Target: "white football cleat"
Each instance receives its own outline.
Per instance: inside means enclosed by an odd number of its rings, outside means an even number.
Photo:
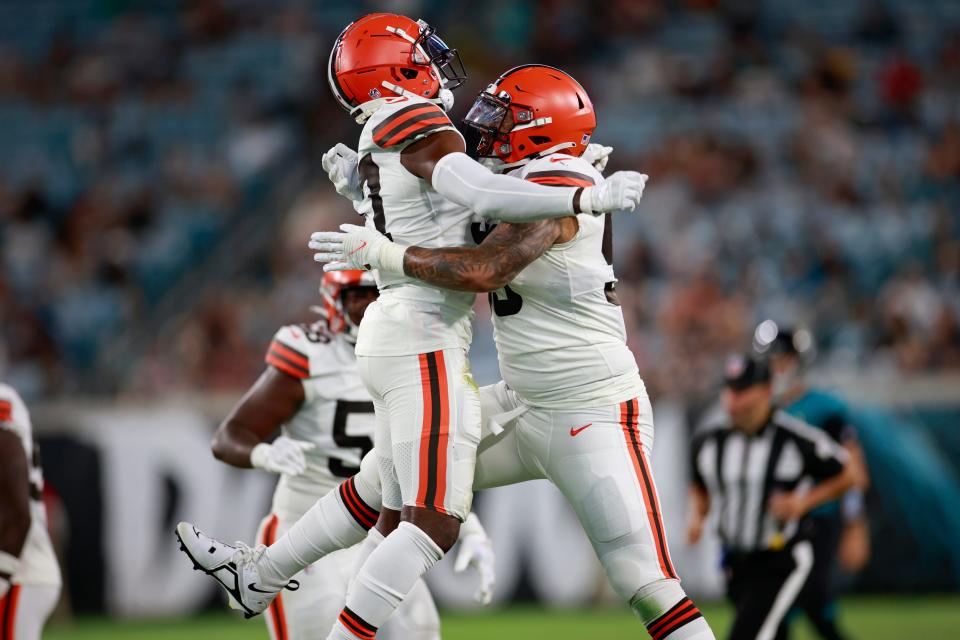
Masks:
[[[267,548],[262,545],[252,548],[241,542],[230,545],[211,538],[189,523],[183,521],[177,525],[176,535],[180,543],[180,548],[192,561],[194,569],[202,571],[217,581],[227,593],[230,608],[242,611],[248,619],[265,611],[283,587],[279,588],[262,584],[257,563]],[[299,588],[299,581],[292,580],[284,586],[293,592]]]

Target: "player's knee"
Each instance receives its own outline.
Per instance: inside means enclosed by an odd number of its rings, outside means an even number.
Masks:
[[[608,542],[594,541],[595,548],[610,582],[616,592],[624,601],[632,602],[639,590],[665,580],[657,558],[649,543],[649,536],[642,531],[624,535]]]
[[[645,625],[658,618],[687,595],[677,579],[661,579],[637,589],[629,600],[630,606]]]
[[[429,536],[438,547],[445,553],[451,549],[456,542],[459,535],[460,521],[455,517],[428,509],[417,507],[403,506],[402,519],[416,526]]]

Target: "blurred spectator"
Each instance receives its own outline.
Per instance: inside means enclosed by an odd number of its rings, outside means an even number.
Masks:
[[[884,366],[911,371],[960,367],[960,87],[960,14],[946,3],[876,2],[859,3],[615,2],[602,6],[568,0],[403,4],[426,18],[462,53],[471,76],[453,113],[462,117],[475,92],[510,66],[532,61],[563,65],[585,84],[599,112],[597,141],[615,145],[611,168],[640,167],[652,177],[638,215],[616,218],[616,264],[631,343],[651,391],[700,400],[714,392],[710,381],[722,354],[743,349],[754,322],[768,316],[814,327],[827,362],[860,368]],[[29,397],[76,391],[162,391],[242,388],[259,365],[262,346],[278,323],[307,319],[319,276],[303,244],[309,231],[355,219],[353,210],[319,179],[318,156],[337,140],[353,145],[359,130],[328,96],[324,70],[331,37],[362,10],[354,2],[194,0],[98,10],[64,0],[51,0],[46,21],[33,21],[27,2],[5,7],[0,32],[0,131],[6,153],[0,160],[0,366]],[[475,355],[490,359],[492,352],[481,344]]]

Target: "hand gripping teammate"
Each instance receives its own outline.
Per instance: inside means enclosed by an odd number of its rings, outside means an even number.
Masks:
[[[402,521],[371,554],[361,569],[330,638],[371,638],[415,584],[451,547],[470,508],[477,445],[480,439],[480,399],[465,356],[470,342],[473,295],[429,287],[399,272],[378,280],[382,297],[369,308],[360,329],[356,349],[360,374],[373,398],[376,420],[374,443],[385,511],[402,511]],[[364,125],[360,138],[358,168],[364,198],[355,205],[371,226],[406,244],[441,247],[471,243],[470,224],[475,212],[491,219],[527,220],[634,209],[641,194],[644,177],[634,172],[619,172],[603,185],[555,188],[496,174],[466,156],[463,139],[438,104],[450,107],[453,89],[463,80],[458,58],[425,23],[390,14],[372,14],[350,24],[338,38],[331,53],[328,78],[336,99]],[[278,591],[284,585],[275,575],[267,587]]]

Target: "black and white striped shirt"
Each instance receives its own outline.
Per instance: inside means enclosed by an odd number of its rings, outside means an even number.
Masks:
[[[827,434],[781,411],[775,411],[762,429],[751,436],[728,425],[706,430],[695,436],[692,449],[693,482],[708,491],[712,510],[716,513],[719,535],[727,551],[747,552],[781,548],[798,536],[803,520],[780,522],[767,512],[766,505],[771,495],[781,491],[806,490],[823,480],[842,472],[847,453]]]

